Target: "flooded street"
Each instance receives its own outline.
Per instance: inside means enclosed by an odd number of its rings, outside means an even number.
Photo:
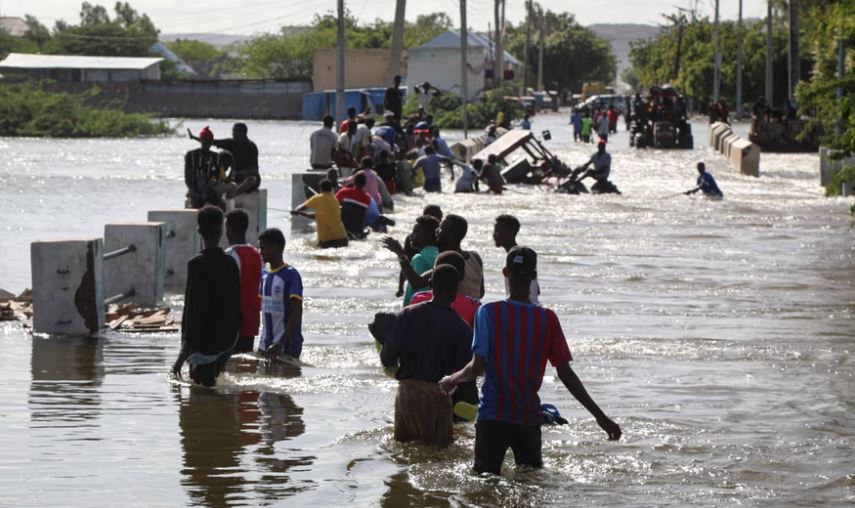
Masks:
[[[395,381],[385,376],[367,326],[376,312],[396,310],[397,262],[374,235],[345,249],[319,251],[313,232],[291,231],[288,213],[270,210],[267,225],[279,227],[289,236],[284,259],[302,272],[305,294],[303,367],[264,366],[239,357],[216,389],[197,388],[167,379],[180,345],[178,335],[108,333],[102,340],[33,337],[16,323],[0,322],[0,506],[260,506],[264,505],[501,506],[684,506],[688,505],[839,506],[855,504],[855,318],[855,238],[847,199],[824,199],[815,154],[762,154],[760,178],[740,176],[707,144],[706,125],[695,123],[695,151],[634,151],[621,131],[610,145],[613,160],[612,179],[624,196],[560,195],[543,188],[513,186],[503,196],[453,194],[446,179],[443,195],[396,198],[394,236],[402,239],[425,204],[435,204],[470,221],[464,248],[479,251],[485,262],[487,301],[503,298],[503,251],[492,244],[493,218],[502,213],[514,213],[522,223],[519,242],[538,250],[541,302],[557,312],[575,360],[573,366],[599,405],[623,427],[623,440],[612,443],[548,368],[540,399],[558,406],[570,425],[544,428],[544,470],[531,472],[506,467],[503,477],[482,478],[471,472],[474,426],[456,425],[454,446],[446,450],[397,443],[391,438]],[[17,292],[30,285],[29,243],[36,240],[102,236],[105,222],[144,221],[148,210],[183,206],[183,153],[196,145],[178,136],[158,139],[100,140],[0,139],[0,287]],[[249,135],[259,146],[261,171],[271,208],[290,209],[290,175],[307,167],[308,136],[317,126],[299,122],[249,122]],[[573,167],[586,161],[595,147],[572,144],[565,114],[535,117],[534,130],[551,129],[553,139],[546,145]],[[674,194],[693,187],[698,160],[705,160],[726,196],[722,202]],[[230,122],[210,121],[213,132],[222,137],[230,132]],[[180,312],[183,295],[170,295],[167,303]],[[206,122],[188,121],[182,126],[198,131]]]

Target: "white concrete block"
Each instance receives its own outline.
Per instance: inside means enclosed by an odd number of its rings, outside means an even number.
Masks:
[[[716,140],[723,132],[732,130],[730,126],[723,122],[716,122],[711,124],[709,130],[709,143],[711,147],[716,147]]]
[[[742,138],[734,134],[732,132],[720,138],[719,139],[720,146],[718,149],[724,156],[729,158],[730,148],[734,142]]]
[[[183,293],[186,285],[187,269],[187,262],[201,251],[201,239],[197,231],[197,211],[193,209],[176,209],[174,210],[157,210],[149,211],[147,219],[151,222],[162,222],[166,224],[165,251],[165,267],[164,290],[168,292]]]
[[[110,259],[104,260],[104,287],[105,299],[133,290],[135,295],[121,301],[136,303],[143,306],[156,306],[162,303],[165,273],[165,241],[167,226],[162,222],[129,223],[106,224],[104,236],[104,254],[134,245],[135,251]]]
[[[96,335],[104,325],[104,296],[102,263],[103,245],[101,238],[76,240],[37,242],[31,243],[31,260],[33,299],[33,329],[39,333],[89,335]]]
[[[259,233],[267,228],[267,189],[258,189],[257,191],[245,194],[240,194],[236,196],[233,208],[245,210],[249,217],[249,223],[246,235],[247,243],[251,245],[257,245],[258,237]]]
[[[731,143],[729,162],[735,169],[739,170],[741,174],[749,176],[759,177],[759,171],[760,155],[761,151],[759,146],[743,138],[739,138]]]

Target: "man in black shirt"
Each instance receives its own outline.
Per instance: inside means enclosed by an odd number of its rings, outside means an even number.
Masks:
[[[232,132],[233,137],[225,139],[213,139],[212,145],[230,152],[234,158],[234,166],[230,177],[237,185],[236,194],[253,192],[258,189],[261,181],[259,172],[258,159],[258,150],[256,144],[247,137],[248,129],[245,123],[234,123]],[[188,128],[188,134],[191,139],[201,140],[192,133]]]
[[[393,86],[386,89],[384,99],[384,109],[393,113],[396,121],[400,123],[402,112],[402,100],[400,91],[401,77],[396,75],[393,80],[394,82]]]
[[[392,336],[385,341],[381,350],[381,362],[386,367],[398,366],[397,375],[399,383],[395,404],[395,439],[402,442],[417,440],[447,447],[452,441],[452,399],[440,390],[437,383],[445,374],[467,364],[471,354],[471,329],[450,306],[456,297],[461,274],[451,265],[440,265],[434,269],[431,278],[433,297],[431,301],[404,308],[399,315]]]
[[[214,386],[217,377],[223,370],[231,352],[238,339],[240,320],[240,278],[236,262],[218,246],[223,228],[223,213],[218,207],[206,206],[199,210],[197,217],[198,230],[205,244],[203,251],[189,261],[185,297],[185,304],[182,319],[182,348],[172,370],[173,374],[179,378],[183,363],[188,362],[190,366],[189,375],[194,382],[206,386]]]

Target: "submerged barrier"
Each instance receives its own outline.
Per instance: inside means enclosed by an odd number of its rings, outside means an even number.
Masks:
[[[486,145],[485,140],[486,134],[469,138],[453,144],[450,148],[455,157],[466,163],[471,163],[471,157],[481,151]],[[496,128],[497,139],[509,131],[503,128]]]
[[[719,122],[715,122],[710,126],[709,135],[709,140],[710,146],[724,155],[728,160],[731,166],[738,170],[743,175],[759,177],[760,148],[759,146],[735,134],[727,123]]]
[[[199,252],[201,242],[196,229],[196,209],[150,210],[146,222],[106,224],[103,237],[53,241],[39,241],[31,243],[31,261],[33,304],[33,330],[38,333],[96,336],[104,326],[106,306],[112,303],[127,302],[150,308],[162,304],[164,292],[181,292],[185,289],[187,262]],[[242,208],[249,214],[249,225],[246,235],[247,244],[257,245],[258,234],[267,227],[267,193],[264,188],[258,191],[237,196],[228,209]]]

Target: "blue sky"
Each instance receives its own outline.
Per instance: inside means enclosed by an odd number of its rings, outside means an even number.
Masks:
[[[168,0],[129,0],[133,7],[148,14],[163,32],[206,32],[240,34],[250,34],[275,30],[282,25],[308,24],[315,14],[333,11],[337,0],[207,0],[197,3]],[[638,23],[659,24],[662,19],[661,14],[675,12],[677,6],[685,8],[696,5],[701,13],[712,17],[714,0],[540,0],[540,4],[551,10],[573,12],[581,23],[586,25],[596,23]],[[81,0],[0,0],[0,15],[11,16],[35,15],[50,27],[58,18],[76,23]],[[396,0],[346,0],[344,5],[362,20],[384,19],[392,21]],[[418,15],[442,10],[450,15],[457,24],[459,17],[459,0],[409,0],[407,7],[407,19],[413,19]],[[492,20],[493,0],[467,0],[469,26],[482,31]],[[516,23],[524,17],[524,0],[508,0],[505,14],[509,21]],[[744,0],[744,16],[758,18],[765,15],[766,0]],[[721,14],[723,19],[736,19],[739,0],[721,0]],[[111,10],[115,1],[90,0],[90,3],[99,3]]]

